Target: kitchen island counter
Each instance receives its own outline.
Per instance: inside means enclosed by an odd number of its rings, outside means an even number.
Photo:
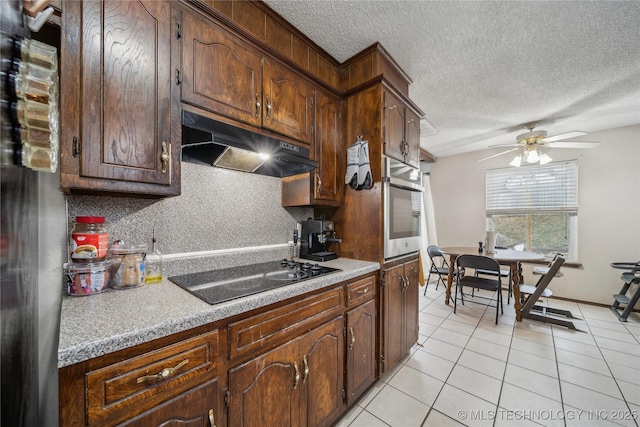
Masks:
[[[112,290],[88,297],[64,297],[62,303],[58,357],[58,368],[64,367],[90,359],[230,317],[342,282],[380,269],[379,263],[340,258],[322,264],[342,271],[222,303],[210,305],[166,279],[159,283],[126,290]]]

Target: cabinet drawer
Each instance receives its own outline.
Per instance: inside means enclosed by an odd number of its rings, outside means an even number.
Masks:
[[[219,331],[214,331],[125,360],[90,372],[86,373],[87,418],[90,425],[116,413],[134,409],[138,411],[155,406],[183,389],[188,389],[212,376],[207,374],[216,368],[218,355]]]
[[[375,276],[370,276],[346,285],[347,301],[347,307],[352,307],[374,298],[376,290],[375,283],[376,285]]]
[[[306,298],[266,312],[229,324],[230,358],[236,357],[257,349],[271,347],[305,331],[342,313],[344,296],[343,288],[341,287],[323,293]]]

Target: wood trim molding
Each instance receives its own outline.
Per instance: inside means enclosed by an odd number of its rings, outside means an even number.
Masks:
[[[420,161],[423,161],[429,163],[433,163],[437,162],[437,158],[432,154],[428,151],[422,148],[420,148]]]

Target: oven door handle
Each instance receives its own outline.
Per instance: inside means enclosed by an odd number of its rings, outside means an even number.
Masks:
[[[403,180],[395,178],[389,177],[385,177],[384,182],[392,186],[412,191],[424,192],[424,188],[422,186]]]

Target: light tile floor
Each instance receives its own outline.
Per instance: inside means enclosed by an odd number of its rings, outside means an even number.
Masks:
[[[516,322],[512,298],[510,306],[504,305],[504,313],[495,325],[495,307],[468,302],[453,314],[453,306],[445,306],[443,285],[436,291],[434,282],[428,286],[427,295],[423,296],[424,288],[420,288],[419,341],[395,368],[386,373],[337,424],[338,427],[371,427],[382,426],[405,427],[432,426],[638,426],[640,415],[640,315],[633,313],[626,323],[620,322],[609,308],[552,300],[550,306],[567,309],[583,320],[573,320],[579,332],[563,327],[530,320]]]

